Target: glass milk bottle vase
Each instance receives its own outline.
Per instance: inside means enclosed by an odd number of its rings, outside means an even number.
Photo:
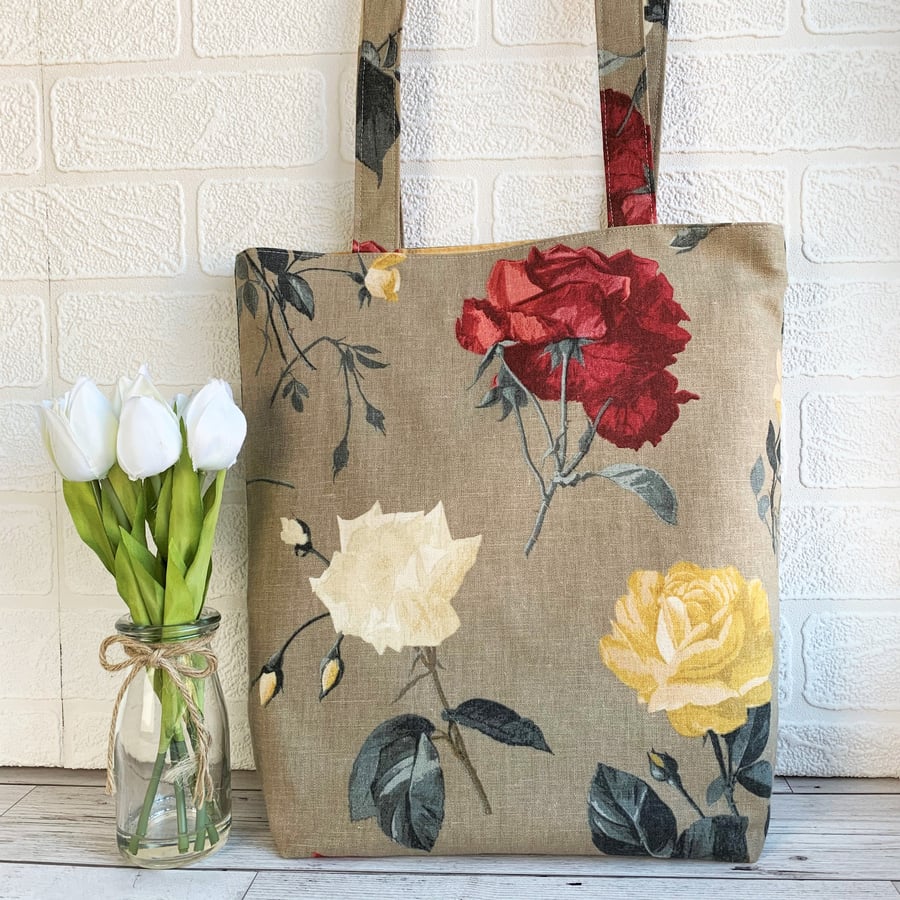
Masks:
[[[114,768],[118,846],[122,854],[134,864],[148,868],[168,868],[187,864],[218,851],[226,843],[231,823],[230,747],[227,711],[218,676],[203,652],[220,623],[220,613],[206,607],[196,621],[181,625],[136,625],[128,615],[117,620],[116,629],[127,654],[148,654],[146,663],[136,672],[119,706],[114,742]]]

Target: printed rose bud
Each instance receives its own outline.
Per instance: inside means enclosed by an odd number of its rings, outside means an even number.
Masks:
[[[298,518],[290,518],[281,517],[281,538],[283,542],[293,547],[295,555],[304,556],[311,551],[313,547],[310,530],[307,524]]]
[[[177,415],[161,395],[151,380],[146,366],[142,366],[135,380],[120,378],[114,405],[120,412],[120,417],[116,448],[119,465],[133,481],[161,473],[173,465],[181,453],[182,441]]]
[[[176,407],[185,424],[189,454],[195,471],[216,472],[233,467],[246,436],[247,426],[246,419],[234,401],[231,387],[225,380],[214,379],[187,400],[176,398]]]
[[[365,287],[373,297],[391,302],[398,302],[401,278],[399,270],[395,267],[405,259],[405,255],[401,253],[386,253],[372,262],[365,275]]]
[[[321,687],[319,698],[320,702],[338,686],[342,679],[344,672],[344,664],[340,654],[340,646],[344,636],[340,634],[336,642],[330,651],[323,659],[320,666],[320,681]]]
[[[105,478],[116,459],[116,440],[118,421],[110,401],[104,396],[94,382],[86,378],[79,378],[74,387],[60,398],[43,401],[38,408],[44,442],[50,458],[65,480],[76,482],[84,482]]]
[[[652,749],[647,755],[649,762],[651,775],[656,780],[660,782],[668,782],[673,783],[680,782],[680,777],[678,774],[678,763],[674,758],[665,753],[659,753]]]
[[[264,708],[283,690],[284,675],[282,667],[282,652],[277,652],[263,666],[259,674],[254,681],[258,683],[260,706]]]

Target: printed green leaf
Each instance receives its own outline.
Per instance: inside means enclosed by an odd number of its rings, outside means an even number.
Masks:
[[[770,498],[766,495],[759,497],[757,504],[757,510],[759,518],[764,521],[770,508]]]
[[[772,764],[765,760],[759,760],[750,766],[738,770],[736,774],[737,781],[748,791],[758,797],[769,798],[772,792],[773,778]]]
[[[356,354],[356,358],[359,363],[365,367],[371,369],[382,369],[387,368],[389,364],[369,358],[358,352]]]
[[[74,482],[63,479],[63,495],[74,525],[80,538],[97,556],[109,573],[115,574],[114,550],[110,543],[95,497],[93,482]]]
[[[386,721],[377,726],[365,740],[353,764],[349,782],[349,805],[351,821],[375,818],[384,834],[396,843],[408,848],[429,851],[433,848],[443,822],[445,793],[443,775],[437,750],[430,737],[435,727],[428,719],[414,715],[404,715]]]
[[[345,436],[336,447],[333,452],[333,462],[332,466],[333,474],[333,480],[346,467],[349,461],[349,444]]]
[[[765,477],[765,473],[763,461],[760,455],[752,468],[750,475],[750,483],[754,494],[759,494],[763,486]]]
[[[310,285],[302,276],[287,272],[278,276],[278,289],[280,296],[300,313],[311,320],[314,318],[315,310],[314,294]]]
[[[655,470],[626,463],[610,465],[597,474],[607,479],[639,496],[661,520],[671,525],[677,525],[677,499],[674,491],[662,475]]]
[[[382,434],[386,434],[385,419],[383,412],[370,403],[366,403],[366,422]]]
[[[235,263],[235,278],[239,281],[246,281],[249,276],[249,271],[247,261],[245,256],[243,253],[236,256]]]
[[[443,719],[478,731],[494,740],[507,745],[529,747],[552,754],[541,730],[532,720],[522,717],[509,707],[494,701],[476,698],[465,701],[454,709],[445,709],[441,714]]]
[[[671,810],[645,781],[631,774],[600,763],[590,788],[588,800],[588,821],[594,844],[602,852],[615,855],[670,857],[674,853],[677,836],[677,826],[675,817]]]
[[[610,51],[601,49],[598,53],[598,66],[600,74],[604,76],[611,74],[626,64],[631,60],[638,58],[644,54],[643,49],[633,54],[627,55],[620,55]]]
[[[711,231],[713,226],[701,225],[694,225],[680,229],[670,243],[670,246],[676,249],[678,253],[688,252],[692,250],[704,239],[708,236]]]
[[[748,717],[743,726],[723,736],[729,750],[729,755],[734,769],[747,768],[759,758],[764,751],[769,739],[771,712],[771,703],[748,709]]]
[[[255,318],[257,314],[259,300],[259,296],[255,285],[248,280],[242,285],[239,296],[241,302],[251,315]]]
[[[391,74],[382,70],[378,63],[377,52],[373,56],[374,47],[368,42],[364,42],[359,61],[356,108],[356,158],[376,175],[379,187],[383,177],[383,160],[398,138],[400,131],[400,122],[396,107],[396,95],[397,81]]]
[[[776,434],[773,421],[769,420],[766,442],[766,450],[769,463],[773,470],[777,472],[779,465],[779,460],[776,445]]]
[[[260,267],[276,274],[279,274],[285,271],[290,261],[290,255],[287,250],[266,248],[262,248],[257,250]]]
[[[749,862],[746,838],[746,833],[749,822],[748,817],[721,815],[702,818],[695,822],[680,835],[675,853],[678,858],[713,860],[727,862]]]
[[[707,805],[712,806],[720,800],[724,793],[726,785],[726,780],[722,775],[718,775],[709,785],[706,792],[706,799]]]

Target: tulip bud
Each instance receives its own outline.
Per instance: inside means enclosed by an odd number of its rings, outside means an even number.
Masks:
[[[181,452],[182,442],[178,421],[168,406],[149,397],[131,397],[122,407],[117,443],[118,464],[132,480],[143,479],[163,472],[176,462]]]
[[[309,526],[301,520],[296,518],[290,519],[281,516],[282,531],[280,536],[283,542],[293,547],[295,555],[304,556],[311,551],[313,546]]]
[[[195,471],[216,472],[233,467],[246,436],[247,424],[244,415],[234,402],[230,385],[222,380],[214,379],[185,402],[175,399],[186,428],[189,454]]]
[[[344,634],[340,634],[331,650],[323,659],[320,665],[320,688],[319,700],[321,701],[339,685],[344,673],[344,664],[340,654],[340,647]]]
[[[116,438],[118,422],[110,402],[93,382],[85,378],[79,378],[74,387],[60,399],[43,401],[39,407],[44,442],[52,461],[64,479],[74,482],[84,482],[105,478],[116,459]]]

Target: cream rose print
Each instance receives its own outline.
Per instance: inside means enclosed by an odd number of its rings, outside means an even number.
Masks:
[[[256,371],[270,352],[278,354],[281,370],[270,395],[270,407],[279,402],[289,402],[294,411],[302,414],[310,397],[310,377],[323,363],[322,354],[330,354],[337,359],[337,375],[343,387],[345,427],[341,438],[332,452],[332,473],[335,478],[349,464],[351,429],[354,409],[363,409],[366,426],[386,435],[385,415],[363,388],[364,372],[388,368],[377,347],[327,335],[299,337],[299,329],[315,320],[316,301],[313,283],[316,278],[340,276],[350,280],[360,308],[370,306],[374,300],[395,303],[399,301],[400,267],[406,256],[402,253],[370,252],[368,247],[353,254],[357,264],[347,269],[314,265],[323,254],[262,248],[241,253],[236,260],[235,271],[239,324],[245,312],[256,322],[262,321],[263,344]]]
[[[663,857],[708,858],[734,862],[748,861],[746,838],[748,819],[738,810],[738,788],[763,799],[772,795],[772,764],[761,758],[769,741],[772,685],[773,641],[767,596],[759,579],[746,580],[735,567],[708,569],[682,561],[666,572],[634,571],[628,581],[628,592],[617,601],[610,632],[601,638],[599,648],[602,661],[624,684],[633,689],[650,714],[665,713],[673,729],[680,735],[709,743],[720,773],[705,789],[706,812],[682,780],[676,758],[653,747],[647,753],[650,777],[674,791],[697,818],[679,834],[675,813],[642,778],[600,763],[589,791],[588,820],[595,846],[604,853]],[[724,802],[727,812],[717,812]]]
[[[444,772],[438,746],[444,746],[466,774],[485,814],[492,814],[491,804],[466,745],[464,729],[472,729],[504,745],[551,752],[538,725],[497,701],[476,697],[453,706],[445,690],[437,648],[457,631],[461,623],[452,602],[478,555],[482,537],[453,539],[441,502],[429,512],[384,513],[379,503],[354,520],[338,519],[340,547],[329,559],[315,547],[309,525],[298,518],[281,518],[281,539],[299,558],[313,557],[327,566],[322,574],[309,579],[311,589],[327,609],[302,623],[264,664],[255,679],[261,705],[266,708],[285,689],[285,654],[298,636],[314,624],[330,618],[337,639],[319,665],[319,700],[323,700],[340,685],[346,666],[340,650],[346,637],[362,639],[382,655],[388,649],[413,651],[409,676],[392,702],[399,703],[421,682],[431,686],[440,712],[441,725],[413,712],[383,720],[365,739],[349,774],[349,811],[352,822],[373,818],[387,837],[405,847],[429,851],[434,847],[444,820]]]

